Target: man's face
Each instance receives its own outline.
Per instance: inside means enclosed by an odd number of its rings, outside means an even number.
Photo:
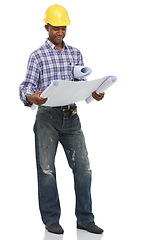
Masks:
[[[66,26],[58,26],[56,27],[49,24],[47,25],[45,25],[45,27],[49,34],[49,40],[56,46],[57,46],[61,45],[64,38],[66,34]]]

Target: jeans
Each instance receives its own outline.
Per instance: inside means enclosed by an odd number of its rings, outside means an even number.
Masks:
[[[48,107],[42,106],[38,108],[34,129],[35,136],[36,156],[38,179],[38,186],[39,206],[42,219],[43,223],[46,225],[53,223],[59,222],[60,214],[60,205],[56,181],[55,158],[57,147],[59,142],[61,143],[65,152],[69,165],[72,170],[74,178],[74,184],[76,199],[76,207],[75,212],[77,219],[77,223],[86,223],[94,221],[94,216],[92,212],[91,189],[91,171],[84,136],[81,127],[80,121],[78,115],[76,114],[72,116],[70,114],[70,110],[62,110],[58,107]]]

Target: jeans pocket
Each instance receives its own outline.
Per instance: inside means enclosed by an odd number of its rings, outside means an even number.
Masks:
[[[36,118],[37,120],[42,119],[43,119],[47,118],[50,114],[50,109],[52,108],[44,106],[40,106],[39,108],[38,106],[38,112],[37,110]]]
[[[71,126],[70,127],[72,131],[76,131],[81,129],[81,124],[78,114],[74,114],[76,115],[71,116]]]

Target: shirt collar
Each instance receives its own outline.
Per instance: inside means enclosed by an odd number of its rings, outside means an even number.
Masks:
[[[46,42],[45,43],[48,47],[52,49],[56,49],[56,46],[47,38]],[[67,46],[63,40],[63,48],[68,49],[68,44]]]

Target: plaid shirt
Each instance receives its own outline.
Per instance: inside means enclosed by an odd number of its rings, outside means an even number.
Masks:
[[[20,97],[23,102],[25,106],[31,106],[32,104],[27,101],[26,97],[28,94],[32,94],[40,91],[44,91],[51,83],[54,80],[61,80],[72,81],[74,80],[73,71],[75,65],[84,65],[83,62],[83,58],[79,50],[70,46],[66,45],[63,41],[63,48],[60,54],[58,48],[47,39],[44,45],[43,45],[38,49],[31,54],[29,58],[25,80],[21,83],[19,87],[20,93]],[[84,78],[80,80],[85,80]]]

